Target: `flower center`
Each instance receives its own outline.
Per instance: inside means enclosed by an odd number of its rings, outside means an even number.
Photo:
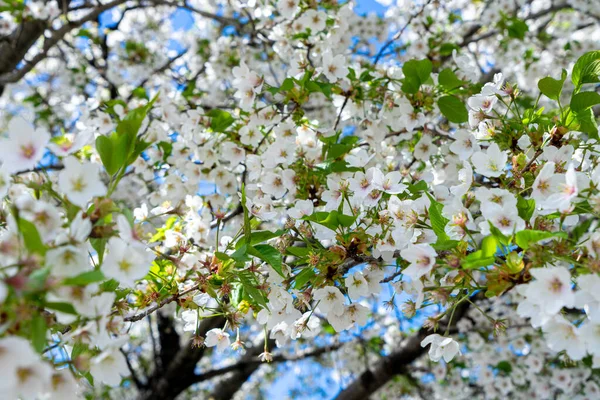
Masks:
[[[29,143],[29,144],[21,146],[21,154],[24,158],[28,159],[32,159],[35,155],[35,146],[31,143]]]

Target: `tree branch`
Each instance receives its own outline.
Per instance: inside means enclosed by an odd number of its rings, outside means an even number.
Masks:
[[[429,330],[423,327],[418,332],[402,343],[398,349],[387,356],[383,357],[370,368],[364,372],[354,381],[339,393],[335,400],[362,400],[367,399],[376,391],[382,387],[395,376],[403,373],[408,365],[424,354],[426,349],[420,346],[422,341],[429,333]],[[454,327],[459,320],[465,315],[469,306],[469,302],[463,302],[458,305],[451,324]]]
[[[256,366],[257,368],[264,363],[255,357],[254,359],[245,359],[234,364],[220,368],[206,371],[196,376],[194,383],[199,383],[230,372],[243,369],[250,366]],[[330,346],[326,346],[308,349],[300,352],[292,356],[287,357],[282,354],[274,355],[272,362],[274,363],[298,361],[304,359],[319,356],[338,349],[344,344],[342,343],[337,343]],[[262,351],[262,347],[258,346],[257,350],[252,351],[252,353],[257,353],[258,351]]]

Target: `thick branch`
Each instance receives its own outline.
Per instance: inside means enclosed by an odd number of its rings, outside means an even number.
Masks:
[[[10,72],[6,72],[0,75],[0,85],[11,83],[18,81],[35,67],[40,62],[46,57],[50,49],[58,43],[72,30],[82,25],[87,22],[94,20],[103,12],[126,2],[128,0],[114,0],[97,7],[92,11],[80,19],[68,22],[58,29],[52,32],[50,36],[45,39],[41,51],[30,60],[25,62],[25,64],[22,68]],[[16,62],[18,63],[36,40],[33,40],[28,47],[24,47],[18,50],[22,57]],[[7,71],[1,68],[0,71]]]
[[[404,373],[410,364],[425,353],[426,349],[421,346],[421,342],[430,332],[427,328],[422,328],[407,340],[395,351],[389,355],[381,358],[374,366],[364,372],[353,382],[338,394],[335,400],[362,400],[367,399],[375,392],[382,387],[395,376]],[[465,315],[469,305],[468,301],[457,305],[457,309],[454,315],[451,326],[456,326],[456,323]]]
[[[139,394],[138,400],[166,400],[175,399],[178,395],[192,384],[194,379],[196,366],[205,353],[206,349],[204,347],[196,348],[187,345],[182,347],[174,354],[170,354],[170,362],[162,368],[154,373],[148,380],[147,389]],[[209,330],[224,326],[225,320],[221,317],[216,317],[203,320],[197,333],[204,337]]]
[[[263,362],[256,357],[253,359],[244,359],[234,364],[224,367],[203,372],[199,375],[196,376],[195,383],[204,381],[235,371],[254,366],[258,368]],[[326,346],[314,348],[299,352],[295,355],[286,357],[285,355],[281,354],[273,356],[272,363],[285,362],[291,362],[322,355],[338,349],[344,344],[341,343],[337,343],[330,346]],[[256,353],[262,350],[260,346],[251,352]]]

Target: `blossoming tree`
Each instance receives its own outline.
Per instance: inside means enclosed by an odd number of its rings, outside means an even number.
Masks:
[[[0,391],[4,399],[136,399],[300,397],[350,399],[382,398],[599,399],[600,335],[600,150],[597,113],[600,102],[600,14],[595,0],[440,1],[410,0],[386,1],[380,15],[363,13],[375,3],[295,0],[267,1],[140,0],[2,1],[0,10]]]

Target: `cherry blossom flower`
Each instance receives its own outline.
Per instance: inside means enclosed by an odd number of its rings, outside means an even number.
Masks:
[[[459,55],[455,48],[452,53],[452,57],[458,68],[461,74],[460,74],[463,79],[467,79],[474,82],[478,80],[481,74],[480,69],[476,61],[472,56],[465,52],[463,52]]]
[[[362,297],[366,297],[370,295],[368,284],[365,278],[361,272],[357,271],[345,279],[345,285],[348,290],[348,296],[353,300],[357,300]]]
[[[408,247],[400,252],[401,257],[410,263],[409,267],[403,270],[403,274],[404,274],[415,280],[429,273],[432,269],[435,263],[437,255],[436,251],[428,244],[410,244]]]
[[[319,10],[309,9],[303,13],[300,19],[301,23],[307,28],[311,30],[311,32],[316,33],[321,31],[325,28],[326,24],[326,14]]]
[[[343,199],[343,194],[342,194],[346,184],[339,181],[331,177],[327,177],[327,185],[328,189],[322,193],[322,197],[323,201],[327,202],[325,209],[329,211],[337,209]]]
[[[314,206],[312,200],[297,200],[294,206],[287,210],[289,216],[296,219],[300,219],[306,216],[312,215],[314,211]]]
[[[503,151],[500,151],[499,147],[496,143],[492,143],[488,148],[486,152],[476,152],[472,155],[471,160],[476,172],[487,177],[498,177],[502,175],[508,159],[507,153]]]
[[[580,289],[575,294],[575,305],[580,308],[584,309],[589,319],[596,323],[600,323],[600,276],[593,274],[586,274],[578,277],[577,282]]]
[[[348,69],[346,66],[346,61],[344,56],[339,54],[334,56],[328,51],[323,54],[323,61],[322,59],[323,67],[322,72],[327,78],[331,82],[335,82],[345,77],[348,73]]]
[[[586,344],[578,328],[559,314],[542,327],[549,348],[555,352],[566,351],[567,355],[573,360],[581,360],[586,354]]]
[[[425,347],[431,344],[428,354],[431,361],[437,362],[443,358],[446,362],[450,362],[458,354],[460,354],[460,350],[458,342],[449,337],[444,337],[438,334],[431,334],[423,339],[420,346]]]
[[[535,200],[542,203],[558,190],[558,184],[561,176],[555,174],[555,162],[547,162],[540,171],[535,180],[532,186],[533,190],[531,196]]]
[[[406,185],[400,183],[402,176],[399,171],[393,171],[388,173],[384,175],[382,171],[376,168],[373,172],[373,176],[372,181],[373,187],[386,193],[392,194],[396,194],[400,193],[406,189]]]
[[[54,238],[62,223],[61,217],[57,208],[53,205],[44,201],[34,201],[30,198],[25,199],[21,198],[28,205],[22,205],[21,216],[35,225],[43,241],[46,242]]]
[[[68,157],[63,160],[65,168],[59,175],[59,188],[67,197],[72,203],[81,207],[85,208],[89,201],[95,197],[106,194],[106,188],[104,184],[100,179],[99,174],[99,169],[98,165],[89,163],[82,164],[72,157]]]
[[[109,241],[107,247],[109,250],[102,265],[102,270],[106,276],[111,277],[119,281],[122,286],[133,286],[136,280],[145,276],[148,272],[150,268],[150,264],[151,260],[149,254],[142,250],[135,247],[122,239],[113,237]]]
[[[41,128],[35,129],[26,121],[22,118],[16,117],[9,122],[8,129],[8,137],[0,140],[0,160],[3,170],[9,173],[28,170],[34,168],[42,158],[44,154],[44,150],[50,139],[49,133]]]
[[[111,347],[93,358],[90,368],[90,372],[95,379],[109,386],[116,386],[120,384],[123,377],[129,376],[130,374],[124,355],[115,347]]]
[[[497,228],[505,235],[511,235],[515,232],[525,229],[525,222],[519,215],[516,205],[509,205],[503,206],[493,202],[487,202],[482,205],[482,213],[486,219],[486,221],[480,223],[480,228],[482,233],[487,235],[490,231],[489,226],[490,223]]]
[[[205,342],[206,347],[216,347],[218,352],[222,352],[230,346],[230,335],[226,332],[221,329],[215,328],[208,331],[206,335]]]
[[[349,166],[361,168],[366,166],[370,160],[374,157],[374,154],[370,155],[366,150],[358,148],[360,149],[354,149],[343,158],[347,161]]]
[[[480,148],[474,135],[470,132],[466,130],[460,129],[455,132],[453,138],[455,139],[449,148],[452,152],[458,155],[461,160],[466,160],[475,152],[479,152]]]
[[[331,286],[326,286],[328,287],[321,288],[314,291],[313,298],[317,301],[319,301],[319,309],[326,314],[331,314],[339,316],[343,314],[345,309],[344,306],[345,300],[343,295],[338,288]]]
[[[570,165],[564,177],[564,181],[557,184],[557,192],[549,196],[544,202],[544,208],[557,209],[562,212],[563,212],[570,208],[572,202],[577,196],[579,192],[576,173],[573,165]]]
[[[277,8],[279,12],[284,18],[289,19],[293,18],[299,10],[299,0],[286,0],[284,1],[277,2]]]
[[[11,14],[11,13],[7,12],[4,12],[0,13],[0,36],[8,36],[13,30],[16,26],[15,20]]]
[[[89,270],[91,265],[88,260],[87,249],[80,246],[68,245],[49,250],[46,254],[46,264],[52,268],[52,274],[58,277],[69,277],[78,275]]]
[[[414,157],[418,160],[428,161],[431,156],[436,154],[439,148],[433,144],[432,136],[424,134],[416,145],[415,144]]]
[[[575,296],[571,287],[570,274],[567,268],[560,266],[551,266],[553,267],[535,268],[530,271],[535,280],[527,284],[523,293],[526,297],[526,302],[536,305],[542,310],[544,314],[553,315],[557,313],[564,307],[570,307],[574,305],[575,300]]]

